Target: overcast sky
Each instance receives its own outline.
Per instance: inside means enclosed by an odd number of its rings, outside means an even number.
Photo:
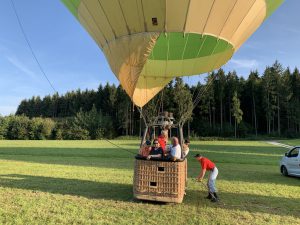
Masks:
[[[96,89],[100,83],[118,83],[110,69],[102,52],[83,28],[59,0],[14,0],[21,21],[33,48],[42,66],[56,90],[61,94],[73,89]],[[48,94],[53,94],[53,90],[41,73],[27,46],[12,8],[10,0],[0,0],[0,115],[6,115],[14,113],[20,101],[25,98],[29,98],[34,95],[44,96]],[[223,67],[226,71],[231,70],[236,70],[238,74],[247,77],[250,71],[256,69],[262,72],[266,65],[271,65],[277,58],[285,67],[289,66],[292,70],[295,66],[300,67],[299,53],[300,49],[300,26],[299,21],[300,0],[286,0],[282,7],[271,16],[239,50],[229,62]],[[191,84],[199,79],[198,75],[185,80]]]

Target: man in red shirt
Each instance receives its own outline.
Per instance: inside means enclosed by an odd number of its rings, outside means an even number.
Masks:
[[[209,200],[210,198],[212,202],[217,202],[219,199],[217,193],[216,186],[215,184],[218,173],[218,170],[214,163],[208,159],[199,154],[197,154],[194,156],[198,162],[201,164],[202,169],[198,177],[197,176],[198,181],[202,182],[203,179],[207,170],[211,171],[210,172],[209,178],[207,184],[208,190],[209,192],[207,197]]]

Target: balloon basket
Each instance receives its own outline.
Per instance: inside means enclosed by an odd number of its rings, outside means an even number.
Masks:
[[[136,199],[154,201],[164,202],[171,203],[181,203],[183,200],[185,194],[185,190],[187,173],[187,164],[186,160],[178,162],[166,161],[154,161],[150,160],[136,159],[135,162],[133,189],[134,196]]]

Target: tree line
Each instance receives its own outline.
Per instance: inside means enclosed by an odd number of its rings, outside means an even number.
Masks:
[[[267,66],[261,75],[256,71],[251,71],[247,79],[239,75],[234,71],[225,73],[223,69],[209,73],[204,84],[199,83],[195,85],[185,84],[181,78],[177,78],[168,84],[145,108],[144,113],[150,113],[149,109],[157,110],[174,112],[176,120],[184,114],[184,103],[189,105],[193,102],[194,106],[192,115],[188,115],[184,127],[185,136],[197,137],[201,136],[238,137],[265,135],[293,137],[298,137],[300,132],[300,73],[296,67],[292,72],[289,68],[285,68],[277,61],[271,66]],[[15,139],[90,139],[109,138],[132,135],[137,136],[141,135],[143,131],[143,120],[139,111],[121,87],[108,84],[99,86],[98,90],[80,90],[68,92],[63,95],[56,94],[43,97],[37,96],[23,100],[18,107],[16,114],[5,117],[0,117],[0,138]],[[41,131],[41,121],[45,121],[46,125],[49,129],[41,135],[32,135],[39,126]],[[17,137],[12,132],[14,126],[25,128],[21,131],[28,135]]]

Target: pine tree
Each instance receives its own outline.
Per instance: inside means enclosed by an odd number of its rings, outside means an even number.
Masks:
[[[251,123],[254,128],[256,137],[258,133],[258,120],[257,113],[258,113],[257,109],[258,97],[258,93],[260,82],[258,71],[252,71],[249,76],[249,77],[247,81],[247,85],[249,89],[250,94],[251,108],[251,115],[252,113],[251,119]]]
[[[215,86],[215,96],[216,96],[219,103],[219,107],[220,123],[220,128],[222,133],[223,131],[223,125],[224,103],[224,92],[226,80],[225,73],[223,69],[219,69],[216,74],[215,83],[214,88]]]
[[[235,139],[237,136],[237,127],[240,123],[242,120],[243,116],[243,112],[240,108],[240,101],[237,95],[237,91],[236,90],[233,94],[232,101],[232,113],[235,120]]]
[[[276,98],[277,98],[276,87],[276,83],[272,72],[272,68],[271,67],[267,67],[264,72],[262,79],[262,85],[264,93],[263,92],[263,97],[264,109],[267,121],[267,133],[269,134],[271,133],[271,129],[272,127],[274,132],[274,119],[275,111],[277,107]]]
[[[276,109],[277,117],[277,132],[280,137],[281,131],[281,105],[283,88],[282,83],[282,77],[283,69],[281,64],[276,60],[274,64],[272,65],[271,70],[272,75],[274,80],[275,92]],[[275,118],[274,119],[275,121]]]

